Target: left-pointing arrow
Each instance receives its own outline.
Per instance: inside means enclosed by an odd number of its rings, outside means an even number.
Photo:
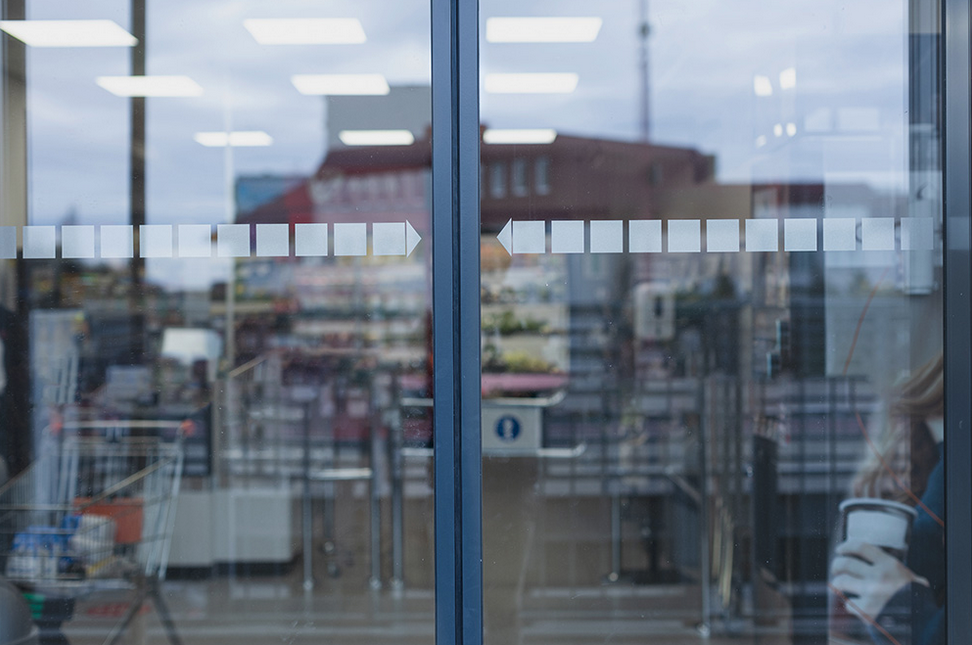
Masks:
[[[497,238],[510,255],[512,255],[512,219],[510,219],[498,235]]]

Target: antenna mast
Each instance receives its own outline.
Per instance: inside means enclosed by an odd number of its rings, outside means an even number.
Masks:
[[[650,33],[650,26],[648,22],[648,0],[639,0],[639,47],[641,91],[640,102],[640,139],[642,143],[648,143],[650,134],[650,122],[649,99],[650,95],[649,82],[648,41]]]

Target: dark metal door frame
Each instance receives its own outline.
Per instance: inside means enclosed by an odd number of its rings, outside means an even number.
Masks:
[[[970,182],[972,178],[972,140],[970,136],[970,54],[970,0],[945,0],[943,9],[944,61],[944,118],[943,139],[945,310],[944,323],[946,410],[946,559],[948,570],[946,610],[949,644],[969,643],[972,638],[972,435],[972,352],[972,312],[970,308],[970,288],[972,284],[972,229],[970,215]]]
[[[478,0],[432,0],[432,42],[433,196],[432,235],[433,241],[434,461],[436,644],[480,645],[483,638],[483,610],[480,412],[480,306],[479,103]]]

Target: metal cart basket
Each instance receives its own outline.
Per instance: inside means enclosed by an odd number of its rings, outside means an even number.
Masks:
[[[0,488],[0,562],[8,578],[29,595],[71,599],[101,591],[125,589],[134,591],[134,599],[104,641],[109,645],[116,643],[147,599],[152,601],[172,645],[181,644],[159,586],[165,574],[183,458],[179,437],[169,443],[157,437],[107,437],[117,428],[86,424],[83,432],[96,431],[94,436],[46,436],[39,457],[29,468]],[[126,434],[139,422],[122,424]]]

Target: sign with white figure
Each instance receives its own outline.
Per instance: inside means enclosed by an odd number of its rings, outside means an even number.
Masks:
[[[539,406],[519,405],[515,406],[490,404],[489,401],[484,401],[482,411],[482,446],[484,454],[505,455],[535,455],[541,446],[542,410]]]

